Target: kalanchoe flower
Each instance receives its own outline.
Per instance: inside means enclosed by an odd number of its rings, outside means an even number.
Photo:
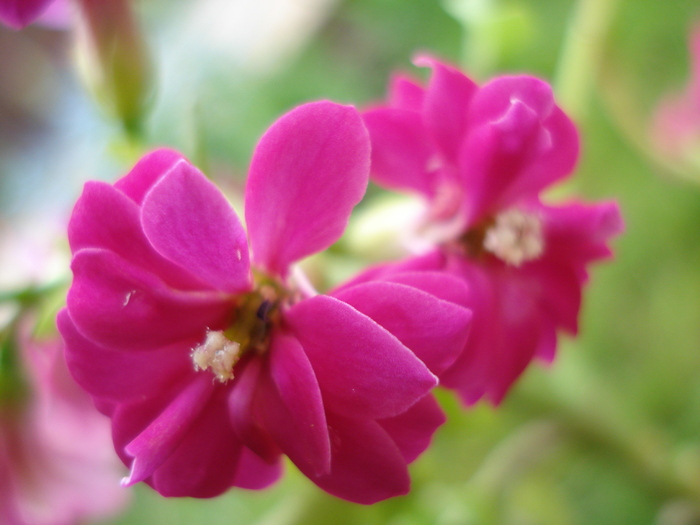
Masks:
[[[343,232],[353,207],[363,197],[368,179],[370,147],[366,130],[356,109],[320,101],[302,106],[282,117],[262,138],[253,156],[245,196],[245,213],[249,241],[233,209],[214,185],[177,153],[162,149],[143,158],[129,174],[114,184],[88,182],[73,212],[69,230],[74,280],[58,323],[67,345],[67,356],[74,378],[93,395],[100,409],[112,417],[115,448],[131,470],[126,485],[145,481],[165,496],[211,497],[233,486],[254,489],[266,487],[280,476],[280,455],[286,454],[312,481],[330,493],[355,502],[370,503],[409,491],[407,465],[425,449],[444,416],[429,392],[438,380],[429,368],[453,362],[466,339],[470,313],[462,306],[429,293],[435,287],[467,292],[458,279],[427,273],[414,283],[367,282],[332,295],[315,295],[292,270],[293,263],[334,243]],[[379,303],[395,315],[391,320],[364,315]],[[425,332],[433,335],[437,358],[426,356]]]
[[[129,495],[117,485],[123,469],[112,449],[110,439],[109,420],[96,411],[90,398],[77,386],[68,373],[60,340],[45,342],[23,341],[20,349],[22,361],[26,370],[26,400],[13,394],[12,399],[3,399],[0,391],[0,522],[9,525],[70,525],[88,519],[103,518],[116,513],[126,505]]]
[[[700,22],[693,29],[690,40],[691,70],[691,77],[684,91],[680,94],[676,93],[664,97],[655,112],[651,130],[653,143],[662,159],[683,170],[690,168],[696,170],[700,169]]]
[[[557,328],[576,334],[582,287],[587,278],[587,264],[610,255],[606,242],[623,228],[616,203],[589,205],[576,202],[554,207],[541,202],[539,192],[572,172],[578,156],[578,137],[574,125],[555,103],[551,89],[544,81],[528,76],[502,76],[480,87],[454,68],[427,57],[419,57],[417,64],[433,67],[433,75],[426,89],[404,75],[393,78],[388,104],[367,110],[363,115],[372,140],[372,176],[377,183],[390,189],[418,193],[424,197],[427,208],[415,235],[420,258],[373,268],[356,280],[392,278],[406,270],[443,271],[463,278],[470,285],[467,305],[474,313],[473,331],[459,359],[440,375],[441,383],[458,391],[467,404],[486,396],[497,404],[535,356],[551,361],[555,353]]]

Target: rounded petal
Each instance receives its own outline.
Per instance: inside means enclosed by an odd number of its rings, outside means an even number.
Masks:
[[[189,373],[193,373],[191,360],[187,348],[166,348],[145,352],[128,352],[114,351],[94,344],[80,334],[71,320],[67,309],[63,309],[57,316],[57,325],[65,343],[65,355],[72,376],[78,384],[94,396],[113,401],[127,402],[134,399],[149,397],[165,390]]]
[[[393,108],[418,112],[422,111],[425,95],[425,89],[418,84],[414,79],[406,75],[399,74],[392,76],[389,89],[389,106]]]
[[[394,441],[402,453],[406,462],[411,463],[428,447],[436,430],[446,421],[445,415],[433,395],[429,394],[419,401],[404,413],[392,418],[379,420],[378,422]]]
[[[164,176],[157,181],[144,198],[141,213],[141,220],[145,234],[152,245],[162,256],[196,275],[217,289],[231,293],[249,290],[251,283],[250,269],[246,235],[235,212],[220,191],[193,166],[181,160]]]
[[[458,70],[435,59],[424,55],[420,55],[413,60],[416,66],[431,67],[433,71],[425,96],[423,106],[423,116],[425,124],[435,142],[446,159],[452,163],[456,162],[461,144],[467,131],[467,117],[470,103],[478,89],[476,84]]]
[[[260,490],[268,487],[277,481],[283,472],[283,465],[279,458],[272,463],[268,463],[246,447],[242,447],[241,453],[235,478],[233,484],[234,486],[251,490]]]
[[[253,156],[245,196],[246,217],[253,257],[257,264],[274,274],[285,276],[289,265],[293,262],[328,247],[340,237],[346,226],[352,209],[364,195],[368,179],[370,155],[370,144],[367,132],[355,108],[324,101],[300,106],[279,119],[262,137]]]
[[[204,289],[209,288],[202,280],[160,256],[153,248],[144,234],[140,219],[140,209],[136,203],[111,185],[103,182],[89,181],[85,185],[81,196],[74,207],[68,227],[68,235],[71,251],[75,253],[84,248],[104,248],[110,250],[133,263],[158,275],[171,286],[181,289]]]
[[[431,147],[419,113],[391,108],[380,108],[363,112],[362,116],[369,133],[372,144],[371,167],[372,180],[381,186],[389,189],[414,191],[426,195],[431,195],[433,178],[429,172],[431,158],[436,154]]]
[[[258,402],[259,409],[266,427],[283,452],[295,463],[306,465],[318,475],[329,472],[331,460],[329,436],[322,397],[313,369],[302,347],[294,337],[277,333],[273,337],[270,347],[267,374],[262,379]]]
[[[208,498],[220,495],[234,484],[241,467],[251,467],[250,461],[241,466],[240,459],[243,452],[243,447],[228,422],[226,400],[228,393],[227,388],[218,388],[211,399],[203,408],[199,417],[189,429],[178,447],[154,473],[149,482],[161,495],[168,497],[185,497]],[[250,472],[254,476],[259,472]]]
[[[332,435],[332,467],[330,473],[323,475],[316,475],[300,466],[300,470],[322,489],[333,495],[352,502],[364,504],[372,504],[388,498],[409,493],[410,481],[404,457],[399,449],[387,432],[379,423],[370,419],[344,417],[334,414],[329,416],[329,424]]]
[[[146,194],[158,179],[170,171],[178,163],[185,160],[184,156],[178,152],[166,148],[162,148],[154,151],[143,156],[127,175],[123,177],[114,184],[114,187],[122,192],[138,204],[141,204]]]
[[[148,349],[159,348],[175,343],[195,342],[202,338],[207,327],[216,329],[223,324],[229,314],[230,304],[221,295],[179,291],[169,288],[158,277],[130,263],[111,251],[99,249],[84,249],[75,254],[72,264],[74,279],[67,298],[68,310],[79,332],[89,340],[112,349]]]
[[[396,338],[374,321],[343,302],[328,296],[319,295],[294,305],[284,314],[284,319],[301,344],[312,365],[322,392],[326,409],[351,416],[377,418],[394,416],[405,411],[437,384],[436,379],[419,359]]]
[[[215,387],[206,375],[200,375],[183,388],[178,390],[174,397],[147,425],[138,435],[125,446],[124,453],[132,458],[129,477],[123,481],[124,486],[129,486],[149,478],[172,454],[184,439],[190,429],[199,418],[204,407],[211,398]]]
[[[393,282],[371,282],[345,289],[334,296],[371,318],[395,336],[419,358],[434,374],[439,375],[453,363],[464,348],[469,332],[471,317],[471,312],[458,304],[441,300],[430,294],[416,288]],[[457,284],[464,289],[466,295],[466,287],[461,283]],[[452,283],[454,278],[447,278]]]

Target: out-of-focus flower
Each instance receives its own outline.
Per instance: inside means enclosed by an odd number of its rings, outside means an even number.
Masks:
[[[34,21],[52,4],[54,0],[0,0],[0,21],[10,27],[16,29],[21,29]]]
[[[69,230],[74,280],[58,324],[66,342],[69,365],[76,380],[94,396],[99,407],[112,417],[115,447],[132,471],[125,484],[145,481],[165,496],[212,497],[233,486],[254,489],[266,487],[280,476],[281,454],[286,454],[310,479],[326,491],[350,501],[370,503],[409,491],[407,465],[425,449],[444,416],[429,391],[438,381],[429,368],[454,361],[466,338],[470,314],[465,308],[431,294],[432,288],[467,292],[461,282],[448,276],[426,274],[413,283],[368,282],[332,295],[317,295],[292,268],[294,262],[329,246],[342,235],[352,209],[365,193],[369,168],[369,138],[356,109],[327,102],[303,105],[278,120],[262,138],[253,156],[244,202],[249,241],[233,209],[215,186],[177,153],[160,149],[141,160],[129,174],[113,185],[89,182],[73,212]],[[431,334],[436,357],[423,355],[429,350],[423,334]],[[373,312],[379,304],[393,319]]]
[[[459,359],[439,376],[443,385],[457,390],[467,404],[486,396],[497,404],[535,355],[550,361],[555,355],[557,328],[576,334],[582,286],[587,279],[587,263],[611,255],[606,243],[623,228],[616,203],[548,205],[540,201],[539,191],[572,173],[578,154],[578,137],[574,125],[555,103],[551,89],[545,82],[529,76],[503,76],[480,87],[456,69],[424,56],[416,63],[433,67],[433,77],[425,89],[404,75],[393,78],[388,105],[371,109],[362,114],[372,139],[372,177],[387,188],[418,193],[425,197],[426,209],[412,247],[423,254],[419,258],[373,268],[355,281],[385,278],[407,270],[438,270],[459,276],[469,283],[469,307],[475,312],[472,333]]]
[[[127,131],[134,133],[138,132],[153,95],[153,70],[147,46],[133,11],[132,0],[75,0],[79,13],[76,31],[76,44],[79,68],[86,83],[107,112],[120,120]]]
[[[23,398],[2,388],[5,399],[0,399],[0,522],[10,525],[70,525],[86,519],[102,518],[116,513],[126,504],[130,493],[119,486],[122,467],[112,449],[109,420],[96,411],[90,398],[74,382],[69,375],[59,339],[48,342],[24,341],[21,346],[21,358],[27,373],[27,387]]]
[[[651,138],[657,151],[663,160],[682,170],[700,170],[700,24],[697,24],[692,32],[690,40],[691,70],[691,77],[684,91],[680,94],[676,93],[667,96],[661,100],[653,118],[651,130]]]

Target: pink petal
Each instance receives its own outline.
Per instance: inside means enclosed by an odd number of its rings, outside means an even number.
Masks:
[[[413,287],[391,282],[370,282],[343,290],[334,296],[371,318],[395,336],[420,359],[437,376],[450,366],[461,352],[468,338],[471,316],[470,311],[454,303],[441,300],[430,294]],[[461,288],[466,288],[460,283]]]
[[[238,365],[235,369],[236,378],[228,398],[229,417],[233,428],[241,442],[268,463],[275,463],[282,452],[262,424],[254,408],[256,393],[259,387],[261,370],[263,359],[259,357],[253,357],[246,362]]]
[[[347,224],[351,210],[362,199],[367,185],[370,156],[370,145],[367,132],[358,113],[354,108],[323,101],[300,106],[278,120],[261,139],[253,156],[246,191],[246,216],[253,256],[257,263],[271,273],[286,276],[288,264],[328,247],[339,238]]]
[[[439,250],[435,250],[425,255],[421,256],[407,258],[401,261],[388,263],[382,263],[369,267],[351,279],[334,289],[332,295],[341,290],[362,283],[377,280],[392,280],[395,275],[406,272],[438,271],[443,269],[445,265],[445,257]]]
[[[348,305],[332,297],[319,295],[299,302],[286,313],[284,319],[299,340],[312,365],[322,392],[326,409],[352,416],[377,418],[382,417],[391,417],[403,412],[429,391],[436,383],[436,379],[416,356],[380,325]]]
[[[321,488],[333,495],[355,503],[370,504],[392,497],[408,493],[410,485],[406,462],[401,452],[389,435],[378,423],[370,419],[348,418],[336,415],[329,415],[329,422],[332,438],[332,468],[329,474],[317,476],[301,467],[302,472]]]
[[[199,417],[203,408],[211,397],[214,390],[214,385],[208,377],[201,375],[193,381],[174,398],[156,418],[151,421],[143,431],[124,448],[127,455],[133,457],[130,475],[123,483],[126,487],[144,480],[152,475],[171,455],[183,440],[191,427]]]
[[[143,232],[140,220],[140,211],[137,204],[112,186],[103,182],[90,181],[85,184],[83,192],[73,210],[68,228],[68,234],[71,250],[74,254],[82,248],[105,248],[112,251],[135,264],[155,273],[172,286],[182,289],[208,288],[206,284],[195,276],[163,258],[153,249]]]
[[[389,106],[393,108],[420,112],[424,103],[425,89],[419,85],[415,80],[408,76],[399,74],[393,76],[390,82],[389,95]]]
[[[145,234],[153,246],[162,256],[194,274],[217,289],[231,293],[249,290],[251,282],[246,235],[233,209],[218,189],[190,164],[180,161],[164,176],[157,181],[146,195],[143,202],[141,217]]]
[[[475,95],[469,110],[469,118],[470,126],[477,126],[497,121],[505,115],[513,104],[520,103],[529,108],[543,119],[547,118],[555,108],[552,90],[547,82],[527,75],[519,76],[499,76],[482,86]]]
[[[170,171],[174,166],[180,162],[186,162],[185,158],[179,153],[173,150],[162,148],[150,153],[142,157],[129,173],[114,184],[114,187],[124,193],[139,205],[143,202],[145,195],[158,179]]]
[[[267,488],[278,480],[282,473],[283,469],[282,463],[279,459],[271,464],[265,461],[249,449],[243,446],[241,453],[236,474],[233,485],[244,489],[257,490]]]
[[[57,316],[57,326],[63,337],[65,344],[65,355],[72,376],[78,384],[94,396],[115,401],[127,402],[133,399],[148,397],[168,389],[175,381],[193,372],[188,348],[165,348],[142,353],[113,351],[99,346],[85,339],[74,326],[67,309],[63,309]]]
[[[191,425],[178,447],[154,473],[149,483],[162,495],[168,497],[185,497],[208,498],[220,495],[233,485],[242,466],[251,467],[250,461],[241,466],[240,460],[243,449],[227,420],[226,398],[228,394],[227,388],[218,388],[211,399],[204,407],[195,423]]]
[[[0,0],[0,20],[8,26],[14,29],[21,29],[37,19],[53,0]]]
[[[82,249],[74,255],[72,266],[74,280],[67,297],[68,310],[79,332],[89,340],[112,349],[153,349],[180,342],[196,342],[202,338],[207,327],[215,329],[223,325],[229,314],[230,304],[219,295],[177,291],[169,288],[154,275],[130,263],[107,249]]]
[[[431,67],[433,71],[431,79],[425,95],[423,114],[425,124],[445,158],[452,163],[456,162],[459,150],[467,129],[467,116],[470,103],[478,89],[475,83],[458,70],[428,56],[420,55],[414,59],[415,65],[423,67]]]
[[[469,289],[467,283],[463,279],[441,272],[428,270],[418,271],[413,270],[407,271],[402,268],[402,271],[385,275],[382,279],[390,282],[407,285],[416,288],[434,296],[439,299],[463,306],[468,305]]]
[[[419,401],[404,413],[392,418],[378,420],[379,423],[394,441],[401,451],[407,463],[412,463],[429,445],[434,433],[446,420],[445,416],[433,395],[429,394]]]
[[[320,390],[313,370],[303,349],[295,338],[278,333],[274,335],[269,352],[269,377],[263,378],[260,408],[266,427],[284,453],[296,464],[304,463],[318,475],[326,473],[330,470],[330,444],[324,408]]]
[[[419,113],[389,108],[380,108],[364,112],[362,116],[369,133],[372,145],[371,168],[372,180],[383,187],[396,190],[412,190],[429,196],[432,191],[433,177],[428,172],[430,159],[436,154],[432,150]]]
[[[513,198],[527,198],[529,194],[521,194],[514,190],[530,162],[536,155],[543,134],[536,112],[519,102],[512,105],[504,116],[497,122],[482,125],[473,131],[466,140],[460,153],[460,166],[466,198],[464,205],[468,215],[468,222],[473,225],[489,213],[494,213],[511,203],[505,196]]]

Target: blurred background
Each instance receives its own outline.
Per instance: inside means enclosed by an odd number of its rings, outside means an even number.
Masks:
[[[700,15],[696,0],[215,0],[144,0],[133,3],[151,61],[144,64],[147,79],[130,114],[116,109],[98,83],[68,5],[20,32],[0,27],[0,289],[11,290],[69,275],[65,223],[85,179],[116,180],[145,151],[161,144],[177,148],[233,195],[242,188],[252,149],[263,131],[282,113],[303,102],[325,98],[362,107],[382,98],[391,71],[401,70],[426,78],[410,61],[416,51],[427,51],[461,66],[478,81],[500,73],[527,72],[552,81],[559,102],[579,124],[583,153],[576,175],[552,193],[554,201],[578,194],[585,200],[618,199],[628,231],[615,242],[615,260],[595,266],[585,297],[579,337],[560,337],[560,353],[552,366],[533,365],[498,409],[482,403],[465,411],[451,393],[438,393],[449,417],[428,451],[412,465],[413,489],[409,495],[368,507],[343,502],[320,491],[289,464],[284,480],[265,492],[232,491],[214,500],[165,500],[145,485],[134,487],[131,507],[104,524],[352,524],[642,524],[679,525],[700,523],[700,167],[700,140],[694,151],[670,152],[651,140],[658,104],[670,93],[681,93],[691,76],[690,34]],[[337,244],[327,259],[329,283],[359,262],[367,264],[373,252],[351,253],[356,241],[351,238]],[[385,195],[373,186],[361,206],[366,210],[381,204]]]

